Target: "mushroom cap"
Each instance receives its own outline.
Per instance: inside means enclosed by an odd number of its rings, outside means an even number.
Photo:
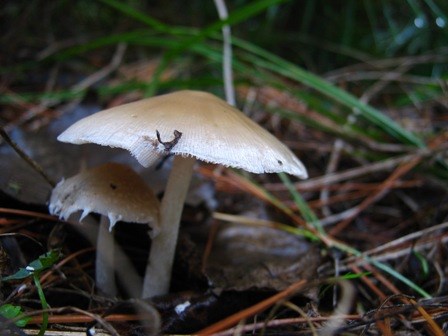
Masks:
[[[114,163],[108,163],[82,172],[65,180],[60,181],[53,190],[50,199],[49,210],[51,214],[56,215],[66,220],[73,212],[82,211],[81,219],[92,212],[107,216],[110,222],[110,230],[119,220],[136,223],[150,223],[153,235],[158,233],[159,202],[152,191],[140,176],[129,167],[125,165]]]
[[[300,160],[283,144],[272,135],[235,108],[210,93],[186,90],[154,97],[115,107],[94,114],[75,123],[59,136],[57,140],[76,144],[93,143],[101,145],[126,149],[145,167],[152,165],[162,156],[168,153],[185,156],[192,156],[203,161],[242,169],[255,173],[285,172],[303,178],[307,177],[306,169]],[[173,140],[175,131],[183,133],[176,144],[168,151],[158,140],[156,131],[160,132],[160,141],[169,142]]]

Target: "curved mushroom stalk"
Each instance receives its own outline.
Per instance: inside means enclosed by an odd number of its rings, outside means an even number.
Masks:
[[[144,280],[142,297],[147,298],[168,293],[171,280],[171,273],[175,252],[182,211],[193,172],[193,167],[196,160],[192,157],[175,156],[173,166],[167,184],[161,206],[160,223],[160,231],[157,236],[153,238]]]

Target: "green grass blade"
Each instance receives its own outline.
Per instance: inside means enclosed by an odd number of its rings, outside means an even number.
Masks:
[[[405,144],[409,144],[420,147],[425,147],[424,142],[417,136],[401,127],[390,118],[372,107],[363,103],[354,96],[319,77],[302,69],[294,64],[279,57],[246,41],[234,37],[233,41],[236,46],[247,52],[243,57],[254,65],[274,72],[285,77],[300,82],[309,87],[353,110],[358,111],[366,119],[382,128],[386,132]]]
[[[226,20],[217,19],[215,22],[191,35],[191,37],[182,41],[179,45],[171,48],[163,55],[162,60],[156,69],[149,87],[144,94],[151,97],[156,91],[160,83],[160,76],[169,65],[177,56],[181,55],[186,51],[192,48],[193,45],[200,43],[208,36],[219,30],[226,25],[230,26],[236,24],[256,15],[269,7],[290,0],[259,0],[261,1],[252,2],[233,11]],[[170,34],[184,34],[188,28],[172,28],[149,16],[140,12],[132,7],[114,0],[99,0],[104,3],[137,20],[146,24],[155,30],[159,32]]]
[[[42,324],[38,334],[38,336],[44,336],[48,326],[48,311],[46,311],[49,307],[47,302],[42,288],[40,282],[39,278],[40,272],[37,272],[33,274],[33,278],[35,285],[36,286],[39,298],[40,299],[42,308],[44,311],[42,314]]]
[[[415,291],[420,294],[423,298],[428,298],[426,299],[432,298],[430,297],[432,296],[419,286],[417,285],[412,281],[395,270],[391,267],[386,264],[383,263],[375,260],[369,257],[362,257],[371,264],[380,269],[391,275],[402,282]]]
[[[99,0],[100,2],[113,8],[125,15],[129,16],[135,20],[143,23],[158,32],[170,34],[177,34],[182,32],[183,27],[176,27],[165,24],[158,20],[153,18],[146,14],[123,2],[114,0]]]
[[[278,173],[278,175],[285,186],[286,186],[299,210],[302,214],[306,222],[310,223],[314,227],[315,227],[318,232],[322,234],[326,234],[322,226],[321,226],[318,218],[312,210],[308,206],[304,199],[296,189],[293,184],[285,173]]]

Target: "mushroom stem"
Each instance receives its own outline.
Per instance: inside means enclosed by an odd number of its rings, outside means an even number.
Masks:
[[[173,263],[181,217],[184,204],[193,172],[193,167],[196,160],[194,157],[183,157],[179,155],[174,157],[173,166],[167,184],[161,205],[160,224],[160,232],[152,241],[152,243],[144,280],[142,297],[145,298],[168,293],[171,279],[171,272]]]
[[[101,292],[110,297],[116,296],[117,292],[114,268],[114,238],[112,232],[109,232],[109,219],[105,216],[101,216],[97,240],[97,248],[95,268],[95,273],[96,283]]]
[[[129,258],[121,248],[119,248],[113,239],[113,233],[109,232],[103,232],[111,235],[110,240],[113,240],[114,248],[114,259],[115,265],[120,265],[114,269],[114,270],[121,284],[130,297],[135,298],[139,297],[141,294],[141,279],[138,275]],[[90,215],[82,220],[83,225],[76,225],[75,227],[90,241],[92,245],[97,246],[97,251],[101,251],[96,244],[99,244],[99,234],[97,221]],[[78,222],[78,219],[74,216],[68,218],[67,221],[71,223]],[[96,274],[103,274],[107,271],[96,270]],[[95,265],[98,265],[98,257],[97,255]],[[106,220],[106,216],[102,216],[101,219]],[[106,224],[104,228],[108,228]],[[113,283],[116,283],[115,279]]]

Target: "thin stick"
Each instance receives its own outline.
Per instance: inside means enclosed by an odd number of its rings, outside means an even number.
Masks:
[[[333,149],[331,153],[330,159],[328,163],[325,175],[326,176],[333,174],[336,170],[338,165],[341,153],[344,146],[344,141],[338,138],[334,144]],[[321,191],[319,199],[323,202],[322,211],[325,217],[328,217],[332,215],[332,213],[329,206],[328,201],[330,197],[330,192],[329,185],[324,185]]]
[[[37,212],[25,210],[16,209],[4,208],[0,208],[0,213],[16,215],[20,216],[35,217],[51,221],[58,222],[60,221],[56,216],[50,215],[45,214]]]
[[[419,149],[412,153],[387,159],[364,166],[351,169],[330,175],[326,175],[301,182],[294,183],[297,189],[315,188],[330,184],[347,180],[369,174],[392,169],[398,165],[411,160],[417,157],[421,157],[423,158],[434,155],[440,151],[430,151],[426,149]]]
[[[42,167],[30,157],[11,139],[2,126],[0,126],[0,134],[8,145],[10,145],[19,156],[37,172],[53,187],[57,184],[43,171]]]
[[[416,156],[408,161],[403,163],[395,169],[395,171],[384,181],[380,184],[376,192],[375,192],[364,200],[356,209],[352,216],[348,218],[341,222],[333,228],[330,232],[331,235],[335,235],[342,231],[346,226],[350,224],[353,219],[361,212],[365,210],[366,208],[386,195],[390,189],[391,186],[395,181],[408,172],[421,162],[425,156]],[[431,140],[428,146],[427,152],[433,152],[437,150],[440,146],[444,145],[447,139],[445,134],[441,135]],[[446,148],[443,146],[444,150]]]
[[[72,92],[81,92],[85,91],[96,83],[102,80],[108,76],[119,67],[125,54],[127,44],[123,43],[119,43],[113,56],[111,62],[104,67],[83,79],[71,87]],[[34,118],[49,108],[53,107],[61,101],[60,99],[46,99],[38,105],[32,108],[18,119],[7,126],[7,129],[17,126],[19,126]],[[70,110],[81,102],[82,97],[78,97],[58,108],[59,115],[62,115],[66,111]]]
[[[52,324],[64,324],[83,323],[87,323],[95,321],[93,317],[83,314],[75,314],[69,313],[71,314],[59,315],[50,315],[48,321]],[[122,322],[137,321],[142,319],[142,316],[135,314],[113,314],[102,317],[104,320],[110,322]],[[42,316],[35,316],[30,319],[29,324],[38,324],[42,323]]]
[[[445,334],[431,316],[427,313],[425,309],[413,299],[409,298],[410,303],[416,307],[420,314],[421,314],[428,324],[428,327],[431,332],[431,334],[437,336],[441,336],[445,335]]]
[[[347,315],[351,309],[355,298],[355,291],[354,287],[350,282],[346,281],[340,281],[339,284],[342,290],[341,298],[340,298],[339,302],[334,311],[334,313],[321,329],[319,331],[319,335],[328,336],[338,334],[338,329],[343,325],[345,321],[340,317]]]

